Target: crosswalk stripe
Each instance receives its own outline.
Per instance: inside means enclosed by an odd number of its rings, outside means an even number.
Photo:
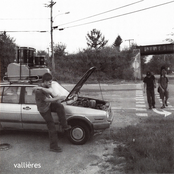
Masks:
[[[136,95],[136,99],[143,98],[144,100],[144,97],[143,96],[139,96],[137,97]]]
[[[136,113],[137,116],[148,116],[148,114],[146,113]]]
[[[136,98],[136,100],[144,100],[144,98]]]
[[[136,111],[147,111],[147,109],[145,108],[136,108]]]
[[[137,104],[136,107],[146,107],[146,105],[142,105],[141,103],[141,105]]]
[[[135,97],[136,103],[136,112],[143,112],[145,113],[136,113],[136,116],[141,116],[146,117],[149,115],[146,113],[147,109],[144,107],[146,107],[145,102],[145,98],[143,94],[143,91],[138,91],[137,89],[136,94],[136,99]]]
[[[136,104],[145,104],[145,101],[136,101]]]

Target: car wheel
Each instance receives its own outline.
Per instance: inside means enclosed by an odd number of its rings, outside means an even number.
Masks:
[[[68,137],[69,141],[76,145],[81,145],[86,143],[90,137],[90,131],[89,127],[84,123],[79,121],[77,122],[72,122],[70,123],[71,127],[71,128],[68,132]]]
[[[1,123],[0,124],[0,136],[3,132],[3,129]]]

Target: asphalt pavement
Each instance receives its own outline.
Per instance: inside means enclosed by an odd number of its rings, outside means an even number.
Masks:
[[[63,152],[58,154],[53,152],[50,152],[48,147],[49,145],[48,134],[40,132],[29,132],[9,131],[11,132],[6,132],[0,135],[0,143],[7,143],[11,145],[11,148],[4,150],[0,150],[0,174],[6,174],[41,173],[48,174],[46,173],[55,174],[76,174],[81,173],[87,169],[90,166],[91,171],[98,168],[99,161],[103,159],[103,154],[108,148],[106,143],[104,143],[100,136],[96,137],[95,136],[88,142],[84,145],[80,146],[73,145],[69,142],[64,134],[59,135],[59,143],[63,150]],[[156,109],[150,110],[148,108],[146,96],[143,92],[143,82],[128,82],[130,83],[122,82],[124,83],[100,84],[89,84],[85,85],[81,90],[80,95],[85,96],[91,97],[99,99],[103,99],[111,102],[113,112],[114,116],[114,120],[111,126],[111,129],[115,129],[126,126],[130,124],[136,124],[139,118],[147,118],[151,116],[157,116],[163,118],[174,118],[174,83],[171,81],[169,85],[170,97],[168,102],[169,106],[163,110],[159,107],[161,107],[161,102],[159,98],[159,95],[155,89]],[[70,91],[74,86],[74,84],[61,84]],[[109,137],[109,131],[105,131],[105,135],[106,133]],[[94,165],[89,165],[92,163]]]

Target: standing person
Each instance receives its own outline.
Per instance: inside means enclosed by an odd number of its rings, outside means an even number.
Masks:
[[[156,88],[156,83],[154,74],[153,76],[150,71],[147,71],[145,78],[143,79],[144,85],[144,94],[146,90],[147,99],[149,107],[149,109],[152,109],[152,107],[155,108],[155,97],[154,88]]]
[[[167,101],[169,97],[168,82],[168,78],[166,76],[167,73],[165,67],[161,67],[160,77],[158,81],[159,87],[158,86],[159,91],[158,89],[160,95],[160,99],[162,99],[162,104],[161,109],[165,108],[165,106],[168,106]]]
[[[66,130],[70,129],[71,128],[67,123],[65,116],[64,106],[60,103],[60,101],[65,99],[65,97],[61,97],[59,96],[52,98],[51,98],[50,94],[44,91],[44,88],[50,88],[52,83],[52,75],[49,73],[45,73],[42,78],[42,85],[41,83],[40,87],[36,87],[34,88],[35,92],[35,98],[38,110],[46,122],[49,134],[50,144],[50,151],[59,152],[61,152],[62,151],[60,147],[58,145],[58,140],[57,133],[55,125],[51,112],[56,112],[58,116],[63,129]]]

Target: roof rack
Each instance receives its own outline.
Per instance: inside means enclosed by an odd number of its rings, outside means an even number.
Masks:
[[[3,82],[8,82],[12,84],[13,83],[36,83],[41,81],[41,77],[37,76],[29,76],[31,77],[25,76],[26,78],[21,79],[20,80],[18,76],[14,76],[12,77],[11,75],[10,79],[8,76],[4,76],[3,78]]]
[[[6,76],[3,77],[3,81],[9,81],[11,83],[35,83],[39,82],[42,78],[43,74],[47,73],[51,73],[50,72],[49,68],[45,67],[39,67],[31,68],[24,64],[20,65],[22,64],[14,63],[10,63],[7,68],[7,72]]]

